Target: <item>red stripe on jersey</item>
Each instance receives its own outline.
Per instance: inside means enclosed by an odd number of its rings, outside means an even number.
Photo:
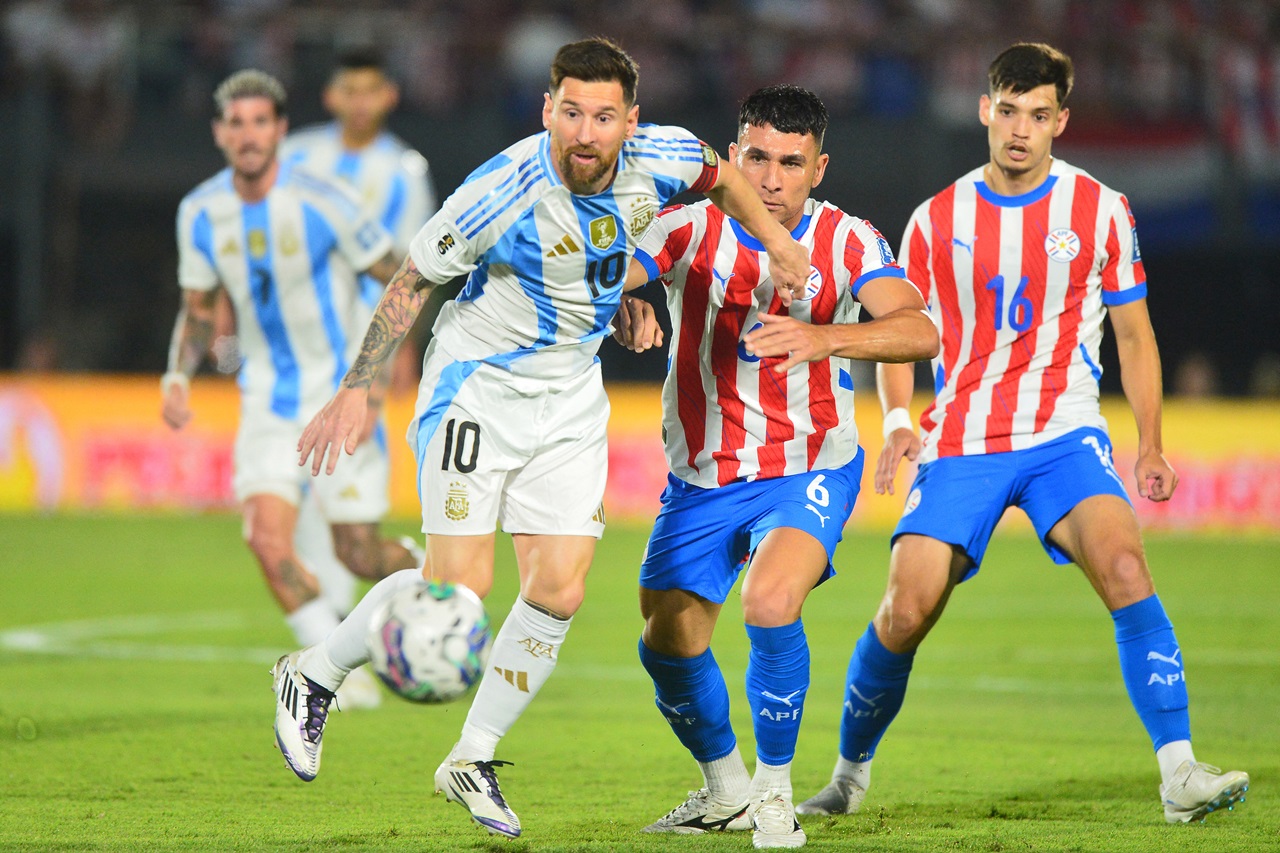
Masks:
[[[918,287],[925,302],[929,303],[931,278],[929,247],[923,230],[917,225],[913,225],[909,237],[909,260],[906,272],[909,279]]]
[[[942,368],[946,376],[952,375],[963,340],[963,323],[957,309],[953,307],[958,304],[953,255],[955,185],[953,183],[931,200],[928,220],[932,225],[933,247],[928,259],[934,275],[924,275],[920,280],[912,276],[912,282],[925,281],[924,292],[929,303],[940,307],[942,312]],[[930,403],[921,417],[921,426],[930,431],[936,424],[935,416],[936,400]],[[922,245],[925,239],[923,234],[919,234],[918,239]],[[913,253],[912,268],[916,267]]]
[[[1101,280],[1104,293],[1116,293],[1119,289],[1119,243],[1114,216],[1108,219],[1107,237],[1105,245],[1105,251],[1107,256],[1105,264],[1101,271]]]
[[[1126,197],[1121,194],[1120,201],[1124,207],[1131,232],[1134,234],[1132,251],[1135,256],[1132,260],[1134,279],[1136,283],[1141,283],[1146,281],[1145,270],[1143,263],[1138,255],[1139,251],[1136,238],[1136,223]]]
[[[1071,215],[1071,228],[1081,240],[1081,250],[1070,263],[1068,288],[1058,326],[1059,331],[1050,365],[1044,370],[1034,428],[1037,433],[1043,430],[1052,416],[1058,400],[1067,388],[1067,376],[1077,344],[1087,280],[1096,258],[1096,244],[1097,218],[1101,187],[1097,181],[1076,175]]]
[[[1002,324],[1014,329],[1022,325],[1027,325],[1011,345],[1009,362],[1002,377],[993,390],[992,404],[986,427],[986,448],[988,452],[1004,452],[1012,449],[1013,416],[1018,404],[1019,383],[1027,371],[1036,347],[1040,325],[1043,321],[1048,257],[1045,246],[1051,194],[1023,208],[1021,277],[1018,282],[1005,281],[1003,289],[1003,304],[994,306],[1002,315]],[[1022,300],[1015,300],[1018,289],[1022,289]],[[1023,278],[1027,282],[1024,289],[1021,283]]]
[[[829,324],[833,321],[837,299],[834,284],[834,233],[845,217],[837,210],[825,209],[816,227],[810,263],[818,270],[825,284],[811,302],[811,322],[815,324]],[[807,436],[807,467],[811,470],[824,441],[827,431],[840,423],[832,389],[830,359],[808,363],[809,413],[813,431]],[[860,243],[851,228],[843,255],[847,264],[850,243]]]
[[[718,467],[718,483],[723,486],[737,479],[741,463],[736,453],[746,445],[745,408],[737,387],[738,363],[738,346],[743,334],[746,318],[752,303],[752,293],[759,281],[759,260],[755,252],[737,244],[737,253],[732,272],[725,285],[724,304],[716,314],[712,332],[711,349],[712,367],[716,380],[717,403],[721,416],[721,434],[720,449],[712,453]],[[718,236],[723,225],[723,214],[716,217],[715,230]],[[712,217],[708,213],[708,237],[712,229]],[[762,368],[765,362],[763,358],[760,363]]]
[[[980,196],[976,199],[975,231],[971,245],[973,257],[973,275],[972,294],[974,302],[973,325],[969,358],[954,381],[955,397],[948,405],[938,450],[940,456],[956,455],[962,453],[964,434],[972,397],[979,387],[996,340],[995,323],[996,301],[994,291],[987,286],[999,273],[1001,226],[1001,208],[988,202]],[[940,293],[943,305],[954,304],[958,307],[958,300],[948,300]],[[958,340],[954,352],[958,358],[959,344]],[[947,375],[950,383],[950,368]]]
[[[681,258],[687,249],[693,234],[693,223],[687,223],[669,234],[665,240],[663,248],[653,260],[658,268],[661,274],[665,275],[673,268],[677,260]]]
[[[710,290],[713,280],[712,267],[720,238],[723,214],[713,206],[707,215],[707,232],[690,266],[681,302],[681,316],[692,321],[682,323],[674,368],[677,386],[677,415],[685,435],[688,453],[687,465],[697,471],[696,459],[705,446],[707,399],[702,380],[700,363],[704,326],[700,319],[707,315]]]

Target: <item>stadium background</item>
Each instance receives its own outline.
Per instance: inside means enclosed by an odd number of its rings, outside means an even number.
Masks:
[[[262,66],[287,82],[294,127],[323,119],[319,95],[337,51],[356,44],[381,45],[405,96],[390,127],[427,155],[441,196],[486,157],[538,127],[548,59],[558,44],[585,34],[606,33],[620,40],[640,61],[642,119],[686,125],[722,150],[733,137],[736,102],[759,85],[786,79],[815,89],[833,112],[826,144],[833,165],[817,194],[869,219],[896,245],[912,207],[985,158],[985,138],[974,116],[989,58],[1014,38],[1046,39],[1069,50],[1078,65],[1071,126],[1054,151],[1128,193],[1135,211],[1170,400],[1193,400],[1170,408],[1168,447],[1185,480],[1175,508],[1147,514],[1152,522],[1280,529],[1280,414],[1280,287],[1280,10],[1273,3],[1142,0],[1006,2],[999,0],[653,0],[649,2],[526,2],[208,0],[194,3],[41,0],[9,4],[0,15],[0,158],[0,311],[0,474],[0,506],[22,508],[230,507],[224,480],[235,393],[212,366],[199,382],[202,424],[176,437],[160,427],[150,390],[162,367],[178,299],[173,219],[180,196],[224,164],[210,140],[211,90],[230,70]],[[648,517],[662,479],[652,384],[664,375],[664,353],[628,354],[607,343],[603,356],[607,380],[641,385],[616,399],[611,505],[615,517]],[[1122,461],[1133,445],[1131,420],[1121,406],[1112,420]],[[1104,353],[1104,392],[1120,391],[1114,350]],[[397,484],[396,514],[416,516],[411,486]],[[895,505],[883,500],[857,516],[888,523]],[[863,398],[864,433],[877,436],[874,399]],[[392,444],[401,454],[403,421],[392,420]]]

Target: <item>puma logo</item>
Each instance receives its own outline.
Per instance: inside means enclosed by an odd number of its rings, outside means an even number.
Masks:
[[[1180,649],[1176,649],[1172,657],[1166,656],[1154,651],[1149,651],[1146,658],[1148,661],[1157,660],[1167,663],[1171,665],[1180,667],[1182,663],[1178,660],[1180,653]]]
[[[792,701],[790,700],[803,690],[797,690],[783,698],[768,691],[761,691],[761,695],[766,698],[775,700],[784,704],[788,707],[792,707]]]
[[[953,245],[959,246],[968,251],[972,259],[973,256],[973,248],[976,243],[977,235],[975,234],[968,243],[953,237],[952,241]]]
[[[681,716],[680,709],[689,706],[690,702],[683,703],[673,706],[667,704],[660,699],[655,697],[657,704],[671,713],[677,716]]]
[[[811,504],[806,504],[806,508],[814,512],[818,517],[820,521],[820,525],[825,529],[825,522],[830,516],[824,516]]]
[[[860,693],[860,691],[851,683],[848,687],[849,691],[855,695],[865,704],[870,707],[875,707],[879,699],[883,697],[886,693],[877,694],[875,697],[869,698]]]
[[[712,267],[711,271],[713,276],[719,283],[722,289],[727,290],[727,284],[729,280],[737,274],[731,271],[727,276],[722,276]]]

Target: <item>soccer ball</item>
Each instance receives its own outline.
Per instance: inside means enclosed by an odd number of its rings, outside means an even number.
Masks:
[[[385,684],[398,695],[415,702],[438,703],[454,700],[465,694],[480,677],[492,642],[492,633],[488,616],[479,597],[466,586],[433,580],[416,584],[399,592],[375,611],[365,638],[373,669]]]

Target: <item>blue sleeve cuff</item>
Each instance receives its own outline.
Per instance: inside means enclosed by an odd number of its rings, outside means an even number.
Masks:
[[[637,247],[634,253],[634,258],[641,263],[649,276],[648,281],[653,281],[659,279],[662,274],[653,258],[645,251]]]
[[[906,278],[905,270],[900,267],[881,267],[865,273],[856,279],[851,285],[851,291],[856,298],[860,290],[867,282],[879,277],[885,277]]]
[[[1147,283],[1144,281],[1122,291],[1102,291],[1102,303],[1108,306],[1123,305],[1137,300],[1147,296]]]

